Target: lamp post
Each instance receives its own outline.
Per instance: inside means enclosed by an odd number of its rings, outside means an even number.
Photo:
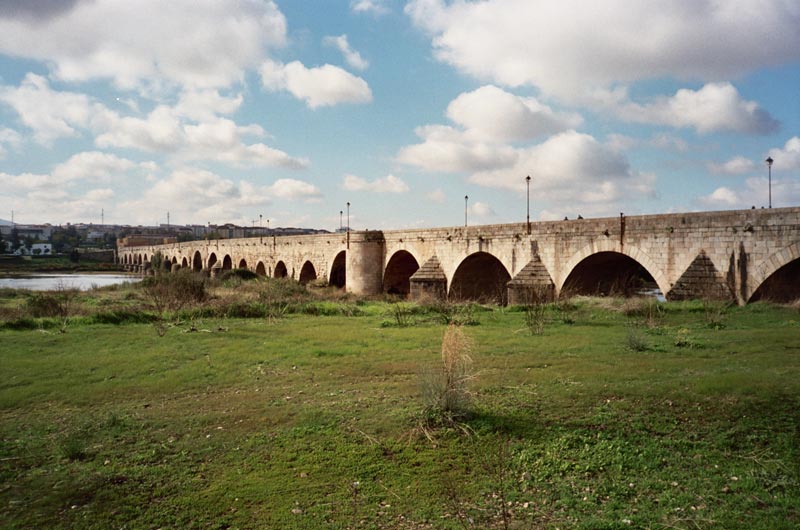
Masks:
[[[769,208],[772,208],[771,191],[771,168],[774,161],[771,157],[769,157],[764,161],[767,163],[768,169],[768,176],[769,198]]]
[[[469,226],[468,225],[468,195],[465,195],[464,200],[465,198],[465,212],[464,210],[465,218],[465,227]]]
[[[344,211],[340,210],[340,233],[343,229],[343,212]]]
[[[527,232],[529,236],[531,234],[530,211],[530,187],[531,177],[527,175],[526,179],[527,193]]]
[[[263,218],[262,214],[259,214],[259,227],[260,243],[263,243]]]
[[[349,251],[350,245],[350,202],[346,202],[347,212],[347,229],[346,227],[347,233],[347,248]]]

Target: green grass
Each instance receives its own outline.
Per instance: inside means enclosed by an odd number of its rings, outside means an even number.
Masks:
[[[531,335],[518,308],[473,310],[474,325],[463,328],[474,344],[473,414],[461,426],[421,433],[420,375],[438,364],[444,327],[432,312],[410,305],[407,326],[392,325],[392,307],[385,302],[311,301],[307,308],[274,320],[204,317],[169,327],[161,338],[148,323],[98,324],[88,313],[76,318],[65,334],[45,327],[0,330],[0,525],[4,528],[587,528],[797,528],[800,524],[800,316],[795,309],[760,304],[725,310],[723,328],[709,327],[700,303],[666,304],[655,326],[621,309],[622,303],[581,300],[570,306],[549,307],[543,335]],[[632,327],[647,346],[639,351],[628,346]],[[111,291],[114,308],[132,297]]]

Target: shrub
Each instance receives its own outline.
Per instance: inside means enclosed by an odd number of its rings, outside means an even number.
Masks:
[[[441,354],[441,363],[438,368],[423,375],[421,382],[422,395],[425,405],[425,419],[429,425],[444,424],[449,424],[464,418],[468,415],[471,398],[471,393],[468,387],[474,376],[472,371],[471,342],[460,326],[451,325],[446,328],[443,339]]]
[[[628,347],[631,351],[638,352],[646,351],[649,347],[647,340],[642,330],[635,326],[628,327],[626,343]]]
[[[220,280],[224,282],[231,279],[235,278],[244,281],[249,281],[258,279],[259,277],[256,273],[248,269],[238,268],[239,269],[227,270],[221,275]]]

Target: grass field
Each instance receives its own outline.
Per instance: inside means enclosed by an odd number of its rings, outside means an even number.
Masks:
[[[196,313],[166,327],[162,337],[150,323],[99,324],[84,311],[61,332],[46,319],[20,329],[0,328],[0,528],[50,528],[145,529],[220,528],[725,528],[772,529],[800,527],[800,312],[795,308],[756,304],[710,311],[701,302],[658,305],[623,300],[580,299],[546,308],[543,334],[530,333],[525,310],[474,307],[464,332],[472,342],[471,414],[455,422],[432,422],[422,391],[440,369],[444,327],[436,312],[413,305],[396,306],[385,302],[319,301],[320,310],[272,315],[267,318],[220,318],[217,312]],[[112,291],[87,295],[84,305],[117,308],[139,296]],[[8,316],[24,296],[6,291],[3,303]]]

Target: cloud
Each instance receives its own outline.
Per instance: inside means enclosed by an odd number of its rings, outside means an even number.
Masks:
[[[526,140],[559,132],[578,127],[582,122],[580,115],[558,113],[531,97],[519,97],[492,85],[487,85],[470,92],[462,93],[448,104],[447,115],[452,121],[480,138],[498,142],[509,141]]]
[[[788,140],[782,149],[780,148],[770,149],[769,156],[774,159],[773,168],[773,173],[777,172],[786,171],[800,170],[800,137],[796,136]]]
[[[415,132],[424,142],[402,148],[396,157],[399,162],[429,170],[452,172],[489,170],[514,165],[518,156],[517,151],[508,143],[531,139],[567,130],[583,122],[578,114],[558,113],[534,99],[519,97],[489,84],[470,92],[462,93],[449,103],[446,114],[458,127],[443,125],[428,125],[417,128]]]
[[[514,164],[517,158],[517,154],[514,149],[508,146],[478,140],[463,132],[448,126],[438,125],[428,125],[415,129],[415,134],[422,139],[422,143],[404,147],[399,152],[396,158],[401,163],[432,171],[452,172],[475,171],[504,167]]]
[[[271,61],[266,61],[261,68],[262,83],[265,89],[272,91],[286,90],[298,99],[304,100],[309,108],[313,109],[318,107],[335,105],[343,103],[367,103],[372,101],[372,93],[366,81],[349,73],[342,69],[328,64],[318,67],[308,68],[298,61],[294,61],[286,65]]]
[[[779,123],[755,102],[742,99],[735,87],[729,83],[710,83],[697,90],[679,89],[674,96],[668,98],[662,97],[648,104],[639,104],[631,102],[625,102],[612,109],[621,119],[633,122],[671,126],[679,128],[693,128],[700,133],[723,132],[732,132],[756,134],[766,134],[774,132],[779,129]]]
[[[342,53],[345,60],[349,66],[358,70],[364,70],[368,68],[369,64],[367,60],[363,59],[359,52],[352,49],[348,41],[348,36],[345,34],[338,36],[328,36],[323,39],[323,43],[328,46],[332,46],[336,48]]]
[[[495,216],[494,210],[486,203],[477,201],[472,204],[468,206],[469,214],[484,218],[486,217]]]
[[[356,13],[371,13],[377,16],[386,14],[390,11],[384,4],[384,0],[351,0],[350,6],[352,11]]]
[[[19,87],[0,86],[0,100],[14,109],[25,126],[33,130],[35,140],[48,146],[56,139],[64,137],[74,137],[80,134],[77,129],[88,125],[92,106],[89,97],[78,93],[53,91],[45,78],[29,72],[22,81]]]
[[[22,143],[22,136],[17,131],[4,127],[0,127],[0,160],[4,159],[7,153],[5,146],[9,146],[13,149],[17,149]]]
[[[52,172],[52,176],[59,182],[66,182],[78,180],[112,181],[120,177],[127,177],[127,172],[138,165],[127,159],[112,154],[95,151],[76,153],[66,161],[56,166]]]
[[[545,201],[552,207],[579,209],[579,213],[591,215],[613,211],[621,202],[633,200],[637,197],[653,197],[655,193],[655,175],[634,171],[624,156],[599,142],[591,136],[573,131],[568,131],[549,138],[543,143],[520,150],[515,164],[510,167],[472,173],[470,181],[485,187],[506,189],[523,193],[526,189],[525,175],[532,176],[531,195],[535,201]]]
[[[767,177],[753,177],[747,179],[742,186],[735,188],[726,186],[718,188],[708,195],[700,197],[694,201],[700,207],[704,209],[742,209],[754,206],[758,208],[767,207],[769,202],[769,185]],[[800,202],[800,180],[789,178],[776,178],[773,174],[772,185],[772,199],[773,207],[778,207],[794,205]]]
[[[178,102],[174,109],[175,115],[186,117],[198,121],[209,121],[214,119],[220,115],[230,115],[236,112],[240,107],[243,101],[243,97],[241,93],[234,97],[225,97],[220,95],[219,91],[212,89],[206,89],[204,90],[191,90],[185,91],[181,94]]]
[[[666,3],[655,0],[645,0],[633,3],[620,0],[587,3],[583,0],[563,0],[559,2],[531,2],[527,0],[490,0],[479,2],[432,0],[411,0],[404,9],[414,24],[430,35],[435,58],[477,78],[513,87],[525,85],[539,87],[545,94],[567,99],[580,98],[597,89],[612,90],[618,85],[653,79],[676,78],[710,82],[737,77],[769,66],[795,62],[800,58],[800,12],[794,3],[783,0],[741,0],[726,2],[706,0],[682,0]]]
[[[315,186],[307,182],[293,179],[279,179],[271,186],[267,188],[269,194],[275,197],[288,200],[303,199],[307,201],[315,201],[322,197],[321,191]]]
[[[741,156],[737,156],[723,163],[709,163],[708,165],[709,171],[716,174],[733,175],[739,175],[752,172],[755,168],[753,161]]]
[[[132,89],[161,84],[203,88],[228,86],[243,79],[244,71],[262,64],[268,49],[280,47],[286,43],[286,20],[274,2],[253,0],[188,0],[119,2],[114,0],[98,0],[74,2],[40,1],[22,9],[20,0],[14,0],[14,12],[22,16],[0,17],[0,53],[40,61],[50,66],[52,77],[61,81],[80,82],[109,78],[119,88]]]
[[[442,204],[446,202],[446,196],[443,190],[437,189],[431,192],[430,192],[425,195],[426,199],[436,203]]]
[[[396,194],[409,192],[409,187],[405,182],[393,175],[388,175],[385,177],[374,180],[370,182],[364,179],[354,175],[345,175],[343,182],[343,189],[350,191],[365,191],[379,193],[392,193]]]

